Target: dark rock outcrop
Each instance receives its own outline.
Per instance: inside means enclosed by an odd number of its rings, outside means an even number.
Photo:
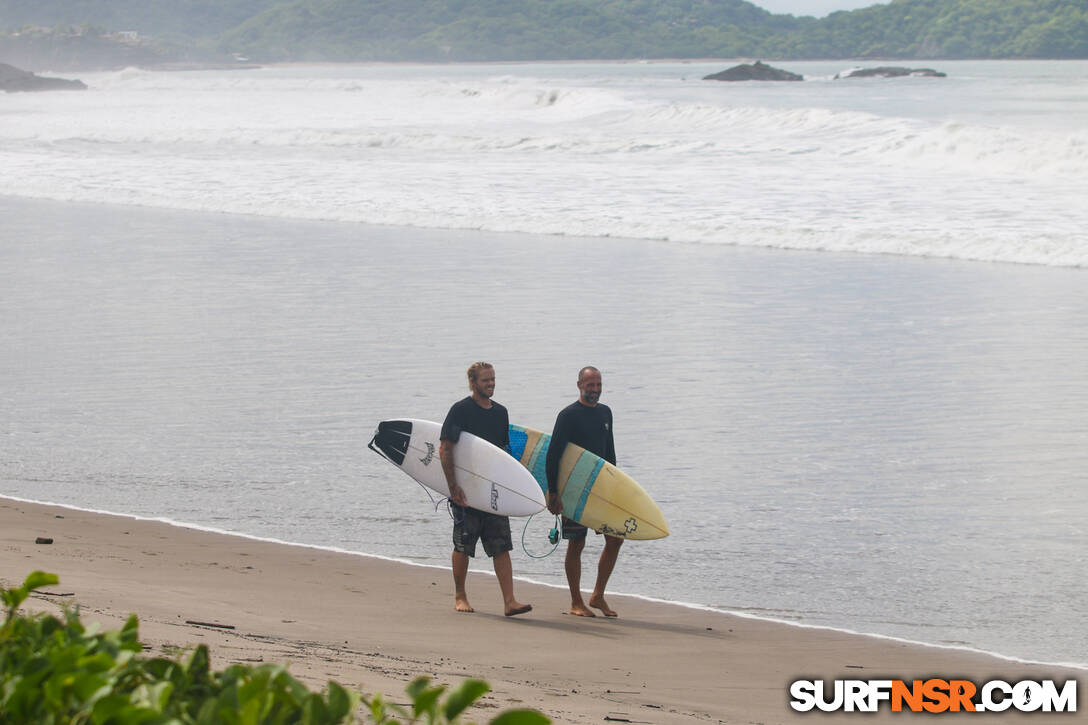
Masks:
[[[39,76],[33,73],[19,69],[7,64],[0,63],[0,90],[7,92],[57,90],[84,90],[88,87],[81,81]]]
[[[946,77],[947,74],[928,68],[913,69],[904,67],[874,67],[876,68],[854,69],[836,75],[835,79],[879,77],[884,78],[908,76],[941,77]]]
[[[741,64],[720,72],[705,76],[702,80],[733,81],[746,81],[750,80],[767,81],[802,81],[804,76],[768,66],[760,61],[753,64]]]

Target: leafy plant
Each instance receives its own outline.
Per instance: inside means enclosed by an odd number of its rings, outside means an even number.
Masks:
[[[20,587],[0,589],[5,618],[0,630],[0,725],[27,723],[93,725],[332,725],[354,721],[360,704],[375,724],[410,723],[441,725],[459,723],[461,715],[491,688],[484,680],[468,679],[450,691],[421,676],[406,687],[412,705],[408,707],[388,702],[380,693],[368,699],[331,681],[322,693],[315,693],[288,674],[283,665],[265,664],[256,667],[234,664],[217,673],[211,669],[208,648],[202,645],[180,659],[143,657],[136,616],[131,616],[120,630],[101,633],[83,626],[77,611],[65,610],[63,618],[46,615],[24,616],[17,610],[36,588],[58,584],[57,576],[35,570]],[[491,725],[543,725],[551,721],[534,710],[508,710],[491,721]]]
[[[382,725],[386,723],[400,723],[403,717],[403,722],[436,725],[459,722],[460,715],[480,697],[490,691],[490,687],[485,681],[477,679],[467,679],[441,699],[447,688],[443,686],[431,686],[429,678],[420,676],[406,687],[406,691],[413,701],[411,708],[387,702],[380,694],[369,700],[363,700],[375,724]],[[552,721],[536,711],[520,709],[506,711],[491,721],[489,725],[546,725]]]

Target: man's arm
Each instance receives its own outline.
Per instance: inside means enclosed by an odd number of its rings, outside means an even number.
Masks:
[[[448,440],[443,439],[440,443],[439,453],[440,459],[450,493],[449,497],[452,502],[460,506],[466,506],[466,496],[464,491],[456,482],[453,451],[453,444]]]
[[[558,483],[559,465],[563,452],[569,441],[569,433],[561,413],[557,418],[553,429],[546,462],[546,472],[548,484],[547,501],[549,511],[557,516],[562,513],[562,503],[558,491]]]
[[[605,459],[614,465],[617,465],[617,458],[615,449],[614,434],[614,427],[611,409],[609,409],[607,434]]]
[[[501,407],[502,416],[503,445],[500,446],[503,450],[512,455],[511,445],[509,435],[509,416],[508,411],[505,407]]]
[[[456,481],[453,448],[460,436],[462,423],[459,413],[459,404],[455,403],[449,410],[441,428],[439,454],[440,460],[447,484],[450,500],[460,506],[466,505],[466,494]]]

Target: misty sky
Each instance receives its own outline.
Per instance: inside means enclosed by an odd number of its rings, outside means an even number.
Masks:
[[[852,10],[877,4],[883,4],[877,0],[749,0],[754,4],[774,13],[790,14],[797,16],[809,15],[817,17],[822,17],[832,12],[840,10]]]

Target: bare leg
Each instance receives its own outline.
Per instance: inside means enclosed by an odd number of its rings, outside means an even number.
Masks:
[[[571,595],[571,605],[570,614],[588,617],[596,616],[586,605],[582,597],[580,588],[581,568],[581,555],[585,545],[585,539],[569,539],[565,561],[565,569]]]
[[[455,586],[455,610],[461,612],[473,612],[474,610],[468,601],[465,587],[469,563],[469,557],[465,554],[455,551],[452,554],[452,567]]]
[[[620,548],[623,542],[623,538],[605,535],[605,547],[602,552],[598,567],[598,573],[595,587],[589,602],[591,606],[601,610],[606,617],[617,617],[617,613],[609,607],[604,598],[604,593],[609,579],[616,564]]]
[[[504,602],[506,616],[513,616],[531,611],[532,605],[518,603],[514,596],[513,587],[512,565],[509,551],[494,556],[492,560],[497,579],[498,579]]]

